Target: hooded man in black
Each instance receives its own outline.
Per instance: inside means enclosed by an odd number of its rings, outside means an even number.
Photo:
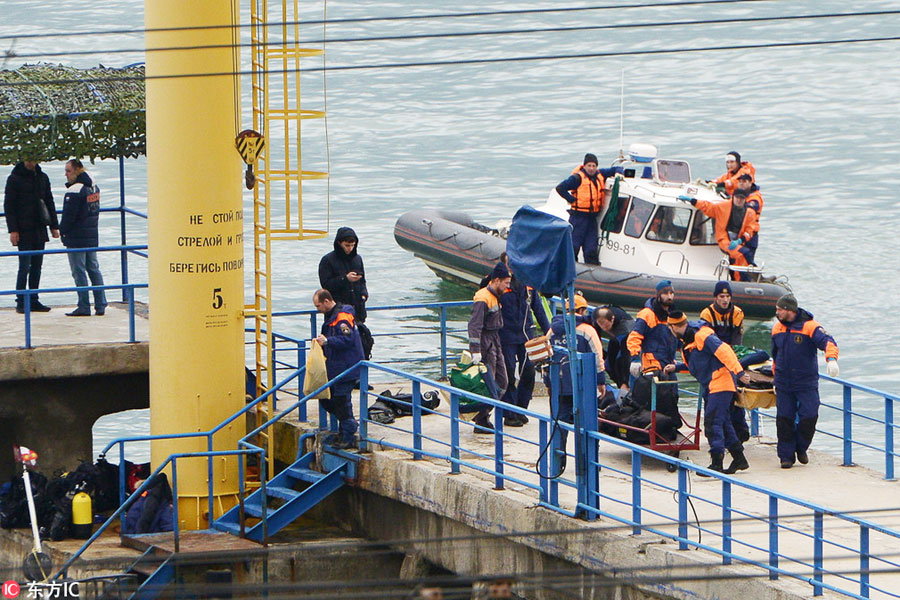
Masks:
[[[367,359],[371,357],[372,337],[367,327],[363,325],[367,316],[365,304],[369,295],[367,289],[362,257],[357,254],[358,237],[351,227],[341,227],[337,230],[334,242],[334,250],[321,258],[318,271],[321,288],[329,291],[336,302],[341,305],[351,305],[354,309],[357,327],[362,339],[364,352]]]
[[[34,160],[17,163],[6,182],[4,201],[4,208],[11,244],[21,251],[43,250],[49,238],[47,232],[48,225],[54,238],[60,237],[58,220],[48,177]],[[16,290],[33,289],[39,289],[43,255],[20,255],[16,286]],[[40,303],[36,294],[31,297],[30,306],[31,310],[37,312],[48,312],[50,308]],[[24,313],[24,295],[18,295],[16,299],[17,312]]]

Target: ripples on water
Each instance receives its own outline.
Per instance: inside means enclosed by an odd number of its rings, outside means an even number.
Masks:
[[[331,72],[327,79],[331,159],[331,229],[348,224],[359,232],[373,305],[469,298],[469,292],[440,282],[421,262],[399,249],[391,236],[395,219],[407,209],[423,207],[467,208],[488,223],[511,216],[522,203],[540,203],[588,150],[611,162],[619,146],[619,84],[622,71],[626,77],[625,140],[657,142],[665,155],[690,160],[694,176],[715,177],[724,170],[724,153],[734,148],[754,164],[766,199],[759,256],[771,270],[788,274],[799,299],[834,335],[842,349],[842,375],[896,392],[900,368],[889,352],[900,340],[896,325],[900,306],[892,261],[900,217],[894,183],[900,154],[896,140],[900,91],[896,41],[848,45],[455,66]],[[731,24],[335,44],[328,46],[328,65],[363,64],[602,52],[895,35],[900,21],[897,15],[748,24]],[[328,38],[618,23],[824,13],[897,8],[893,1],[847,3],[809,0],[468,18],[329,25]],[[309,308],[319,256],[331,249],[331,239],[277,247],[277,309]],[[328,3],[329,18],[553,7],[562,3],[467,2],[450,8],[413,0],[401,2]],[[71,30],[71,2],[5,0],[0,34]],[[78,22],[97,29],[142,26],[143,1],[124,0],[79,6]],[[110,49],[143,46],[138,34],[18,41],[14,51]],[[304,169],[325,169],[324,131],[321,121],[304,124]],[[146,207],[145,164],[137,159],[127,165],[128,202],[136,208]],[[324,184],[312,183],[305,190],[308,225],[325,227]],[[146,427],[146,422],[114,415],[96,426],[98,440]],[[75,66],[122,65],[139,60],[141,55],[109,54],[63,60]],[[104,162],[92,168],[111,203],[117,177],[116,164]],[[321,75],[303,75],[304,104],[321,108]],[[59,260],[47,260],[46,280],[69,284],[68,270]],[[383,341],[375,356],[419,351]],[[117,221],[108,216],[102,224],[104,241],[117,240]],[[63,186],[62,164],[45,165],[59,191]],[[142,224],[133,220],[128,240],[145,241]],[[104,272],[115,278],[118,263],[112,255],[103,257]],[[146,267],[132,262],[133,279],[146,277]],[[321,18],[322,5],[316,3],[303,18]],[[320,25],[304,32],[305,39],[319,39]],[[383,331],[390,325],[376,314],[372,326]],[[186,165],[182,177],[204,177]]]

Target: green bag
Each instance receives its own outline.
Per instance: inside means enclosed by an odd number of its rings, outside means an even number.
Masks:
[[[462,390],[490,398],[491,394],[488,387],[483,378],[482,374],[481,365],[456,363],[451,369],[449,377],[451,385]],[[460,400],[461,405],[468,405],[477,404],[479,401],[466,397],[461,397]]]

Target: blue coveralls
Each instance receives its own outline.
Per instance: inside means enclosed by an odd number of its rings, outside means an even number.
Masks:
[[[694,333],[693,340],[686,339],[686,344],[682,351],[686,366],[701,386],[701,393],[706,399],[706,406],[704,416],[704,429],[712,454],[724,454],[725,450],[742,450],[742,446],[735,432],[730,413],[733,397],[736,391],[734,378],[744,372],[732,349],[718,338],[709,326],[703,325]]]
[[[328,378],[332,379],[364,359],[361,340],[356,326],[353,306],[336,304],[325,316],[320,332],[328,339],[323,348]],[[331,386],[331,399],[319,401],[322,407],[339,420],[339,430],[342,441],[352,442],[359,425],[353,415],[351,400],[351,392],[359,380],[358,369]]]
[[[500,400],[526,409],[532,399],[535,377],[535,367],[527,357],[525,349],[525,342],[534,337],[534,326],[531,314],[534,313],[544,333],[550,333],[550,324],[538,293],[528,288],[525,284],[513,277],[510,286],[501,297],[501,307],[503,323],[500,333],[501,346],[508,379],[507,388]]]
[[[813,317],[812,313],[800,308],[794,321],[787,325],[779,321],[772,328],[772,351],[776,405],[777,451],[780,461],[794,463],[795,452],[804,452],[809,448],[815,432],[819,406],[817,349],[824,351],[827,359],[838,359],[838,348],[834,340]]]
[[[722,312],[714,302],[701,312],[700,318],[712,328],[716,336],[723,342],[732,346],[741,344],[743,340],[743,326],[744,316],[743,311],[732,303],[727,311]],[[742,439],[749,439],[750,431],[747,423],[745,409],[733,403],[730,410],[732,424],[737,435]],[[750,357],[762,358],[761,362],[768,359],[763,351],[750,355]],[[745,369],[748,365],[756,363],[740,360],[741,364]]]

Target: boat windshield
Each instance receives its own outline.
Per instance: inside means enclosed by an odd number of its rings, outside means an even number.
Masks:
[[[646,236],[648,240],[682,244],[687,236],[688,228],[692,211],[688,208],[664,206],[659,206],[647,230]]]
[[[688,163],[683,161],[663,160],[661,159],[656,161],[657,171],[657,176],[660,181],[678,183],[690,183],[690,169]]]
[[[691,229],[690,240],[690,245],[716,245],[717,243],[715,236],[714,224],[714,220],[699,211],[695,211],[694,223]]]
[[[626,222],[625,235],[636,238],[641,236],[653,210],[654,204],[636,197],[632,197],[632,206]]]

